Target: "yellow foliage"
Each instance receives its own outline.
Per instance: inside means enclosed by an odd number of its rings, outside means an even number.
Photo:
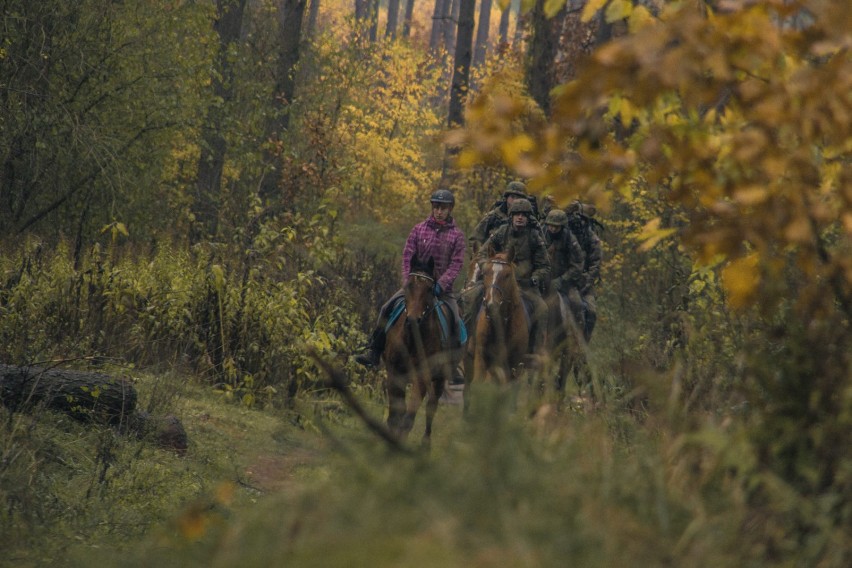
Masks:
[[[734,308],[742,308],[751,303],[758,289],[760,281],[760,275],[758,266],[759,256],[756,252],[745,257],[739,258],[732,261],[722,269],[722,281],[728,295],[728,302]]]
[[[631,33],[634,33],[643,27],[654,22],[655,21],[653,17],[646,7],[641,5],[637,5],[633,9],[630,15],[628,22],[629,29]]]
[[[608,5],[605,12],[605,16],[607,23],[612,23],[627,18],[631,15],[633,8],[633,4],[631,0],[611,0]]]
[[[523,111],[504,100],[490,107],[487,84],[474,107],[463,140],[473,151],[463,154],[465,164],[495,159],[535,178],[528,181],[565,189],[560,195],[579,193],[601,205],[610,202],[614,193],[631,200],[631,180],[641,179],[689,213],[682,242],[706,260],[720,254],[738,256],[744,249],[787,255],[794,266],[806,267],[807,286],[825,287],[827,280],[818,278],[812,260],[818,256],[828,274],[848,274],[842,263],[852,230],[852,169],[848,157],[852,144],[852,53],[849,33],[850,11],[843,0],[806,0],[792,4],[770,0],[732,4],[721,13],[687,3],[667,3],[653,25],[644,25],[652,17],[644,7],[620,0],[589,0],[581,16],[587,22],[603,8],[608,21],[629,17],[630,34],[601,45],[573,81],[553,90],[554,111],[547,124],[527,128],[534,145],[512,126]],[[756,270],[747,256],[727,270],[734,304],[764,297],[753,293]],[[669,235],[650,223],[640,235],[646,249]],[[607,133],[614,117],[632,128],[629,139],[617,141]],[[839,233],[846,240],[826,246],[822,235]],[[851,280],[847,279],[845,293],[850,294]]]
[[[661,220],[658,216],[646,224],[638,236],[638,240],[643,241],[639,248],[640,251],[645,252],[651,249],[664,239],[676,233],[676,229],[672,228],[660,229]]]
[[[606,4],[607,0],[589,0],[583,8],[582,17],[582,22],[589,22],[604,5]]]

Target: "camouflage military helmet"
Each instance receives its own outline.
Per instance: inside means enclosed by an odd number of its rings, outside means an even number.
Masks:
[[[453,193],[447,189],[439,189],[432,193],[430,198],[430,202],[434,204],[435,203],[454,205],[454,201],[455,202]]]
[[[552,209],[548,214],[544,224],[558,226],[563,226],[567,225],[569,221],[568,216],[565,212],[559,209]]]
[[[578,200],[574,200],[566,209],[566,213],[569,215],[573,215],[577,214],[582,215],[589,217],[594,217],[597,211],[596,206],[589,204],[584,204]]]
[[[506,189],[503,194],[504,199],[512,194],[519,197],[526,198],[527,197],[526,188],[525,184],[519,181],[512,181],[507,184]]]
[[[516,214],[521,213],[528,215],[527,216],[531,215],[533,211],[532,206],[529,200],[524,198],[521,198],[514,201],[508,211],[509,216]]]

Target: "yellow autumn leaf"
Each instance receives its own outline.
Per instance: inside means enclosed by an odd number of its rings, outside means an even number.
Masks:
[[[631,33],[634,33],[646,25],[653,22],[654,18],[647,8],[641,5],[638,5],[633,8],[628,21],[628,28]]]
[[[633,4],[631,0],[612,0],[607,7],[605,13],[606,23],[613,23],[629,17],[633,10]]]
[[[519,134],[502,143],[500,147],[504,160],[509,164],[515,164],[519,159],[522,154],[531,150],[535,147],[535,143],[529,135],[525,134]]]
[[[660,228],[661,220],[658,216],[647,223],[637,237],[642,243],[639,247],[639,251],[645,252],[651,249],[664,239],[674,234],[677,230],[673,228]]]
[[[735,201],[741,205],[750,206],[757,205],[766,202],[769,196],[769,191],[767,188],[760,186],[748,186],[736,191],[733,196]]]
[[[618,111],[620,112],[622,124],[629,126],[632,122],[634,118],[638,115],[637,109],[633,106],[629,100],[625,99],[621,99]]]
[[[479,153],[472,149],[468,148],[461,151],[457,159],[457,164],[459,168],[464,169],[471,168],[479,162],[480,158]]]
[[[722,269],[722,282],[727,294],[728,303],[735,309],[742,308],[750,304],[755,297],[760,281],[760,275],[758,266],[759,256],[756,252],[745,257],[735,259]]]
[[[604,5],[606,4],[607,0],[589,0],[584,7],[581,18],[583,22],[589,22]]]

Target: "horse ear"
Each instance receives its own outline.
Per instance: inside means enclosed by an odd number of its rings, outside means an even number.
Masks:
[[[429,258],[426,266],[428,274],[433,275],[434,273],[434,267],[435,263],[434,258],[430,256]]]
[[[496,252],[494,248],[493,243],[489,243],[489,245],[487,249],[486,250],[486,258],[491,258],[495,255],[495,251]]]

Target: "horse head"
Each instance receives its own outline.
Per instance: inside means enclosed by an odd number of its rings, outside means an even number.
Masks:
[[[435,282],[434,269],[434,260],[431,256],[425,263],[416,257],[412,259],[410,273],[404,286],[406,307],[407,319],[418,323],[435,307],[434,286]]]
[[[514,251],[510,248],[508,251],[494,254],[486,261],[481,266],[484,291],[483,304],[488,308],[499,307],[506,303],[514,303],[520,301],[520,295],[518,285],[515,279],[513,259]]]

